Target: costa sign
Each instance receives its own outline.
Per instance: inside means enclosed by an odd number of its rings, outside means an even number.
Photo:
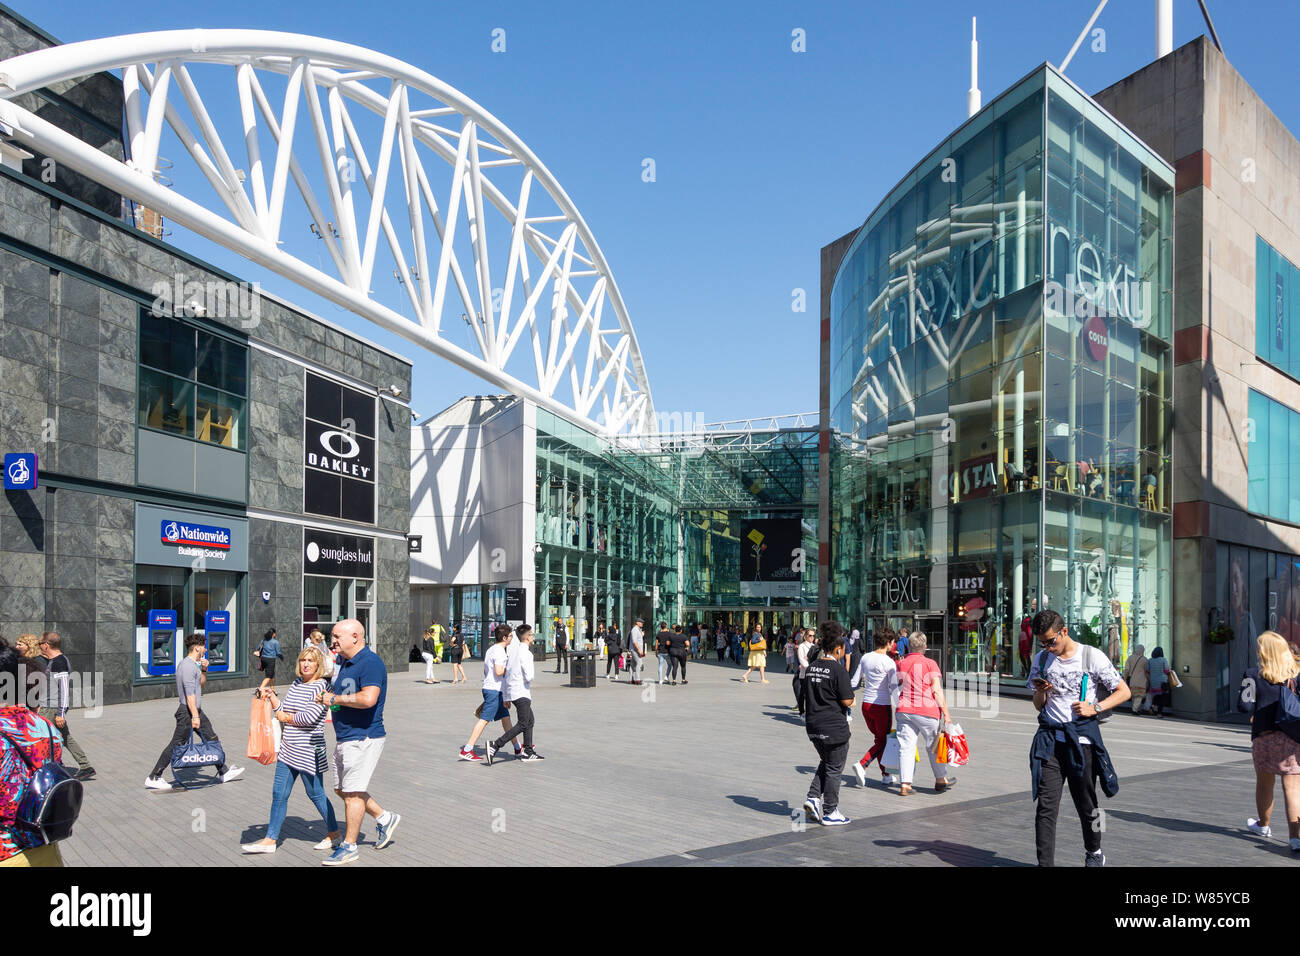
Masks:
[[[1108,330],[1105,322],[1099,315],[1093,315],[1084,322],[1082,335],[1087,353],[1096,362],[1104,361],[1108,351],[1109,341]]]

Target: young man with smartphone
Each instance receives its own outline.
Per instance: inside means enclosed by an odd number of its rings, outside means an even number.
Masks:
[[[1034,706],[1039,712],[1039,727],[1031,747],[1031,794],[1037,802],[1035,825],[1038,866],[1054,866],[1056,827],[1062,788],[1066,783],[1079,816],[1085,850],[1085,867],[1104,867],[1105,857],[1101,850],[1101,812],[1098,807],[1096,783],[1099,778],[1108,798],[1118,792],[1118,779],[1101,737],[1098,715],[1122,705],[1131,697],[1131,690],[1102,651],[1073,641],[1060,614],[1047,608],[1034,615],[1030,627],[1042,649],[1036,656],[1027,679],[1034,692]],[[1105,686],[1107,696],[1101,699],[1097,688]]]

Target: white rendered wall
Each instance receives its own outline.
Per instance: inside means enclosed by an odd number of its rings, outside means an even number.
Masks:
[[[411,534],[422,536],[422,551],[411,555],[410,585],[483,585],[526,588],[526,616],[532,624],[535,557],[536,405],[518,399],[482,425],[439,426],[437,422],[411,429]]]

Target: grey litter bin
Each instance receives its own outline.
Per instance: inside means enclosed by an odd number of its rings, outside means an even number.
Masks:
[[[570,687],[596,687],[595,651],[572,651],[569,656],[570,660]]]

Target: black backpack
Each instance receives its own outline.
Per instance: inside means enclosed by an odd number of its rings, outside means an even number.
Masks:
[[[53,736],[51,727],[51,757],[38,768],[34,767],[21,746],[7,733],[3,734],[26,765],[30,774],[28,782],[19,800],[12,832],[15,842],[23,849],[31,849],[69,838],[81,808],[84,790],[82,782],[74,779],[60,763],[53,759]]]

